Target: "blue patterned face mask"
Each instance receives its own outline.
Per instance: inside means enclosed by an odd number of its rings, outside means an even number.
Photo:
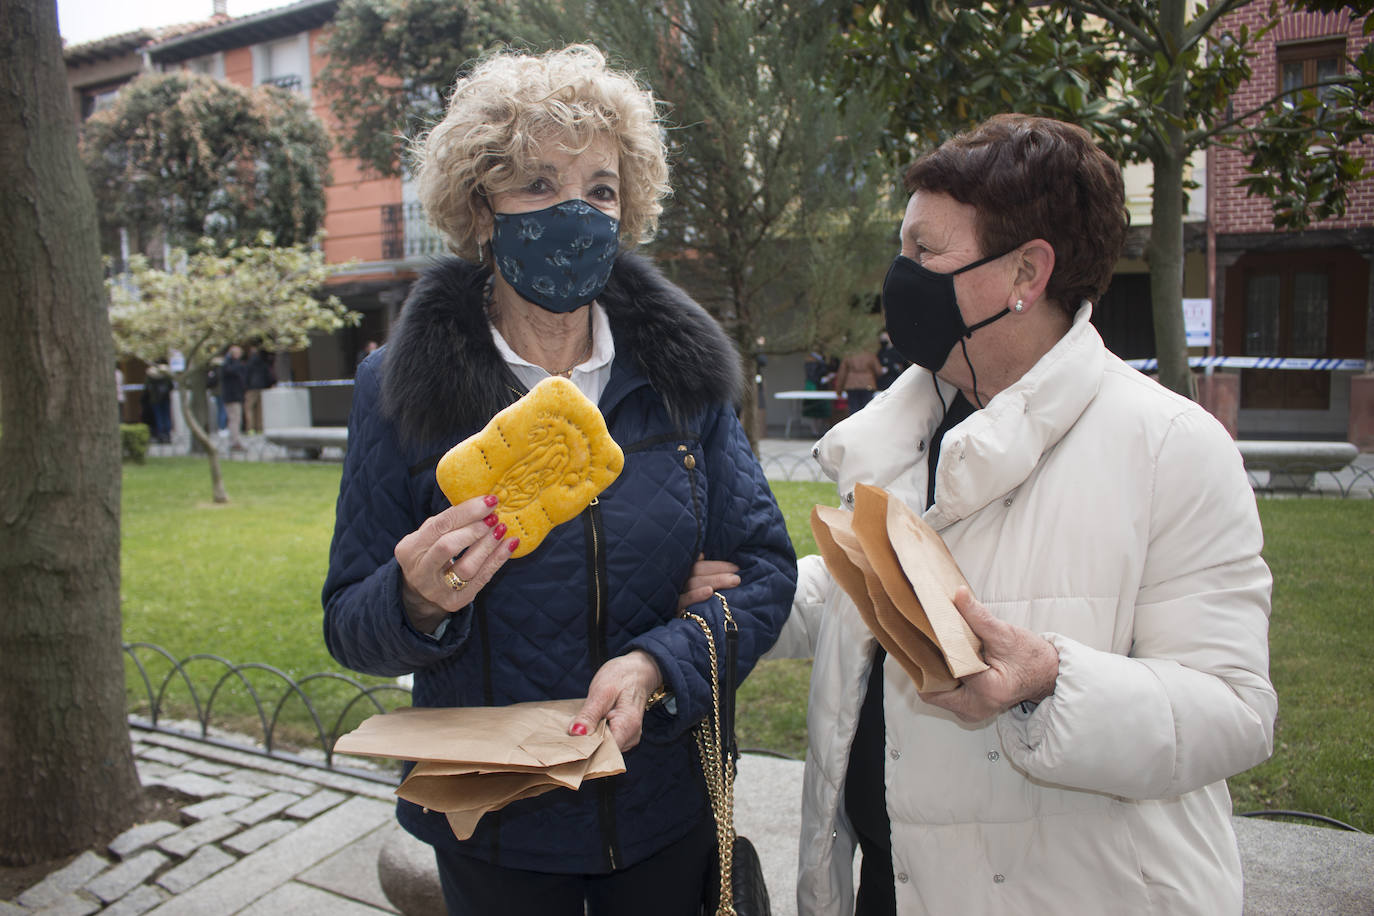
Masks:
[[[597,297],[606,285],[619,250],[619,221],[576,198],[542,210],[517,214],[495,213],[491,244],[493,259],[503,278],[525,299],[551,312],[562,313],[574,311]]]

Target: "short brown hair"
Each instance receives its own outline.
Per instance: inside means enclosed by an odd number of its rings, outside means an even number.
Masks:
[[[1107,288],[1124,246],[1128,218],[1120,166],[1098,147],[1084,128],[1052,119],[1002,113],[954,137],[913,164],[904,175],[905,190],[943,193],[976,209],[976,235],[985,255],[1010,250],[1036,237],[1048,241],[1055,251],[1055,264],[1045,296],[1072,317],[1083,298],[1096,302]]]
[[[574,45],[537,56],[507,51],[491,54],[457,82],[444,119],[417,146],[419,197],[430,219],[447,238],[454,252],[471,260],[478,256],[478,220],[489,208],[487,197],[529,181],[532,155],[542,141],[552,138],[566,143],[569,152],[582,152],[598,137],[609,137],[619,154],[621,243],[627,247],[653,238],[663,199],[669,193],[667,161],[657,100],[629,73],[609,68],[601,51],[589,45]]]

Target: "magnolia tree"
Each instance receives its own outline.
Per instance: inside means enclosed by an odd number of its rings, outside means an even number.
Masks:
[[[111,298],[110,317],[117,353],[153,364],[161,363],[172,350],[181,352],[185,363],[172,372],[188,428],[209,458],[214,502],[228,502],[214,442],[189,405],[190,391],[203,390],[208,367],[228,346],[252,339],[261,340],[264,349],[285,353],[307,348],[311,332],[330,333],[358,321],[359,315],[346,309],[336,297],[318,295],[331,270],[319,248],[273,247],[270,238],[263,237],[256,246],[237,246],[221,254],[208,239],[194,253],[174,248],[170,258],[173,270],[157,270],[142,256],[131,257],[129,273],[108,282]]]

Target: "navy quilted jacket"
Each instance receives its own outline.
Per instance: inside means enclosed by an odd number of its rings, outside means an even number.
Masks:
[[[483,818],[470,841],[457,842],[443,817],[399,801],[398,818],[414,836],[508,867],[563,873],[601,873],[636,863],[679,839],[709,811],[690,728],[710,709],[709,662],[704,638],[696,624],[676,617],[676,602],[696,555],[738,563],[742,584],[727,594],[739,627],[741,675],[774,643],[790,606],[796,578],[795,558],[782,518],[734,412],[740,360],[715,320],[641,258],[623,254],[600,301],[610,319],[617,355],[599,406],[627,459],[620,477],[578,518],[557,527],[531,555],[508,562],[436,642],[411,628],[403,609],[395,544],[448,504],[435,482],[434,467],[443,453],[523,392],[494,347],[482,304],[486,269],[451,259],[436,265],[416,284],[388,344],[361,364],[357,377],[324,601],[326,643],[337,661],[357,671],[380,675],[415,674],[413,701],[418,706],[494,705],[583,696],[602,661],[638,648],[652,654],[675,697],[676,715],[659,706],[646,715],[642,742],[625,755],[627,773],[511,804]],[[714,598],[691,609],[711,622],[720,642],[722,611]]]

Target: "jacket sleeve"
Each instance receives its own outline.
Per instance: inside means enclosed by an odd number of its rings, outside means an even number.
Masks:
[[[409,477],[409,463],[400,450],[390,424],[381,417],[378,407],[379,389],[374,359],[359,368],[349,422],[349,440],[336,509],[336,520],[323,596],[325,642],[332,656],[345,667],[368,674],[390,676],[411,673],[450,656],[461,647],[471,627],[470,606],[451,617],[438,640],[411,627],[401,599],[402,576],[393,552],[396,544],[424,521],[413,507]]]
[[[819,554],[798,558],[798,579],[789,614],[776,643],[762,658],[769,660],[788,658],[810,658],[814,656],[822,615],[829,596],[837,586]]]
[[[797,578],[796,559],[785,524],[770,487],[733,410],[721,406],[708,415],[702,443],[707,483],[707,520],[703,551],[707,558],[729,560],[739,566],[740,585],[724,593],[739,631],[738,677],[741,682],[764,652],[774,644],[789,610]],[[712,708],[709,655],[704,635],[694,621],[677,617],[632,641],[626,650],[643,649],[653,657],[675,699],[675,715],[658,706],[644,718],[645,740],[670,741],[703,718]],[[724,660],[724,611],[715,596],[688,608],[710,624],[722,665]]]
[[[1176,417],[1156,456],[1148,547],[1134,609],[1133,644],[1129,657],[1094,649],[1057,634],[1046,634],[1060,651],[1060,670],[1053,694],[1027,717],[1012,711],[999,717],[999,730],[1008,753],[1030,776],[1061,785],[1139,799],[1172,797],[1221,780],[1264,761],[1270,755],[1277,701],[1268,677],[1268,625],[1272,576],[1260,556],[1262,534],[1255,501],[1234,443],[1211,417],[1196,409]]]

